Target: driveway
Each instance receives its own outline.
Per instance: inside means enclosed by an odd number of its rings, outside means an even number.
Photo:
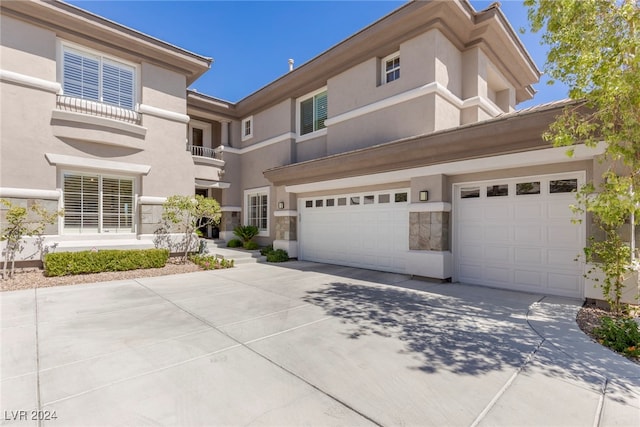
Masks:
[[[429,426],[540,425],[579,426],[638,425],[640,421],[640,367],[590,341],[577,328],[574,320],[580,301],[455,284],[432,284],[396,274],[292,261],[281,265],[249,264],[226,270],[115,282],[0,293],[2,311],[1,414],[3,424],[36,425],[33,416],[58,417],[42,425],[340,425],[414,425]]]

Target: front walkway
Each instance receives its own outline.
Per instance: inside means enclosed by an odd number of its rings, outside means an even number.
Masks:
[[[247,264],[233,269],[125,281],[1,293],[2,312],[1,413],[3,424],[36,425],[37,421],[10,421],[23,411],[40,410],[55,412],[57,419],[43,425],[332,425],[408,425],[435,426],[508,425],[581,426],[638,425],[640,420],[640,367],[590,341],[574,324],[579,301],[470,286],[425,283],[400,275],[302,262],[292,262],[279,265]]]

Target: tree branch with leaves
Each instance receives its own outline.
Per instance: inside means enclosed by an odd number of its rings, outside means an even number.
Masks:
[[[605,275],[603,295],[615,311],[620,311],[620,297],[626,275],[638,269],[638,253],[635,241],[635,233],[640,217],[640,55],[640,3],[636,0],[525,0],[532,31],[542,31],[542,43],[549,47],[545,71],[551,78],[550,82],[559,81],[569,86],[569,97],[582,101],[568,106],[542,137],[556,145],[569,147],[568,154],[573,156],[573,146],[580,143],[593,148],[604,142],[603,160],[607,167],[600,184],[590,183],[579,190],[576,212],[590,213],[604,236],[601,240],[592,239],[585,250],[586,260],[595,263]],[[626,237],[620,234],[627,225],[630,231]]]

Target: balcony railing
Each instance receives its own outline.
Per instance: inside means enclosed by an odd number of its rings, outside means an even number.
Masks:
[[[216,155],[216,149],[206,147],[187,144],[187,151],[190,151],[193,156],[204,157],[214,159],[221,157],[218,155]]]
[[[141,120],[142,114],[136,111],[127,109],[120,107],[101,103],[85,99],[62,95],[57,95],[56,104],[57,109],[112,119],[134,124],[140,124]]]

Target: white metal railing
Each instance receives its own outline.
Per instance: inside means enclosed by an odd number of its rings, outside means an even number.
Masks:
[[[56,107],[60,110],[75,112],[118,120],[134,124],[140,124],[141,120],[142,114],[136,111],[120,107],[80,98],[62,95],[57,95],[56,102]]]
[[[211,148],[207,147],[193,145],[191,144],[187,144],[187,150],[190,151],[193,156],[205,157],[214,159],[219,157],[216,154],[216,149]]]

